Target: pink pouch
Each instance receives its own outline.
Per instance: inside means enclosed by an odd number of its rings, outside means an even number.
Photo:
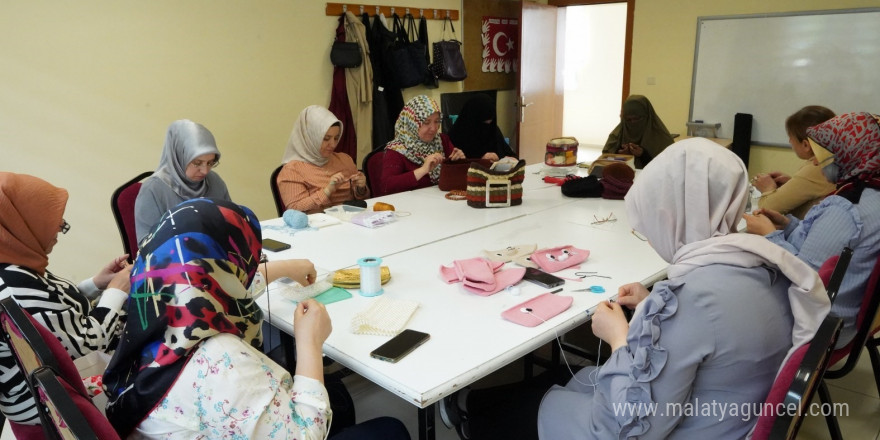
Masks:
[[[531,261],[536,264],[545,272],[552,273],[580,264],[587,259],[590,253],[588,250],[579,249],[569,245],[558,247],[543,249],[534,252],[531,257]]]
[[[524,302],[516,305],[506,310],[502,314],[503,318],[512,322],[528,327],[534,327],[548,320],[569,308],[573,302],[573,297],[554,294],[548,292]]]
[[[492,295],[500,291],[521,281],[525,273],[525,268],[512,268],[499,271],[495,273],[495,281],[494,288],[490,289],[486,289],[485,286],[476,286],[465,282],[463,286],[469,292],[482,296],[487,296]]]
[[[472,258],[470,259],[453,261],[453,267],[441,266],[440,269],[441,276],[446,283],[450,284],[456,282],[464,282],[468,284],[477,285],[484,283],[489,284],[494,284],[495,280],[494,272],[498,271],[504,264],[504,262],[493,262],[480,258]]]

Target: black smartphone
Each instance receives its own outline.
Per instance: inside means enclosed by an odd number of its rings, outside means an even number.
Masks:
[[[556,287],[564,284],[565,280],[535,268],[527,268],[523,279],[527,280],[546,288]]]
[[[425,342],[430,338],[429,334],[409,329],[406,329],[370,353],[371,357],[385,361],[395,363],[419,346]]]
[[[263,249],[274,252],[279,252],[290,248],[291,245],[283,242],[267,238],[264,238],[262,242]]]

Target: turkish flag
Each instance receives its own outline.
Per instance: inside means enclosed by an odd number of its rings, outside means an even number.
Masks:
[[[515,63],[518,51],[518,46],[516,39],[518,35],[518,20],[510,18],[482,16],[481,36],[483,48],[482,59],[482,72],[502,72],[509,73],[517,68]]]

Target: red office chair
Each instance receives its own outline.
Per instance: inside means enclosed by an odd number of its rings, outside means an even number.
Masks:
[[[286,209],[286,207],[283,202],[278,185],[277,179],[279,174],[283,167],[283,165],[280,165],[271,173],[270,178],[270,186],[273,197],[273,200],[279,217],[283,216]]]
[[[135,217],[135,202],[141,186],[141,181],[154,173],[151,171],[147,171],[139,175],[117,188],[111,196],[111,207],[121,238],[123,244],[124,252],[129,255],[129,262],[133,262],[138,252],[138,242],[136,234]]]
[[[833,402],[826,386],[824,379],[835,379],[844,377],[855,368],[863,348],[868,352],[874,375],[875,385],[880,393],[880,338],[876,337],[880,329],[880,277],[880,258],[879,256],[867,283],[860,309],[856,321],[856,335],[849,344],[833,352],[828,366],[834,366],[846,357],[845,361],[839,368],[826,370],[818,391],[821,402],[833,406]],[[842,438],[838,422],[832,411],[826,417],[826,421],[833,440]],[[820,274],[828,274],[827,266],[834,265],[834,256],[820,268]]]
[[[782,439],[788,440],[795,438],[814,395],[822,382],[822,376],[826,369],[833,349],[843,324],[842,319],[828,315],[821,325],[812,341],[795,351],[780,371],[770,390],[764,407],[774,409],[759,417],[753,435],[753,440]],[[787,412],[776,413],[778,408],[798,408],[794,415]]]
[[[377,197],[385,195],[384,186],[381,181],[384,156],[385,151],[384,147],[379,147],[366,155],[362,163],[362,171],[366,178],[366,181],[371,193],[372,197]]]
[[[119,437],[106,418],[92,403],[75,366],[70,356],[55,336],[45,327],[38,322],[11,297],[0,300],[0,326],[3,330],[2,336],[6,341],[19,369],[24,373],[28,387],[38,406],[41,425],[22,425],[10,421],[9,424],[17,438],[38,439],[66,439],[70,438],[85,439],[118,439]],[[40,376],[49,381],[48,372],[55,376],[76,407],[80,407],[82,414],[77,416],[80,421],[70,425],[78,434],[72,438],[59,430],[54,417],[56,408],[40,397],[40,383],[35,377],[42,371],[47,371]]]

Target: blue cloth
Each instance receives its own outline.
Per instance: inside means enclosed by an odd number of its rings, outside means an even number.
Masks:
[[[787,295],[789,281],[780,274],[764,267],[745,268],[716,264],[698,268],[675,280],[657,283],[631,320],[626,346],[616,350],[598,372],[594,367],[582,369],[565,387],[555,386],[548,391],[541,404],[538,419],[539,434],[542,440],[636,438],[641,439],[679,439],[743,438],[756,422],[755,407],[764,401],[791,342],[792,316]],[[650,405],[655,403],[657,412],[649,415]]]
[[[868,279],[880,253],[880,190],[866,188],[863,192],[859,203],[855,205],[840,196],[830,196],[814,207],[810,209],[802,221],[790,215],[787,217],[792,220],[785,229],[767,235],[768,239],[788,250],[811,266],[817,269],[829,258],[840,253],[845,246],[853,248],[853,255],[832,308],[830,312],[844,319],[844,326],[836,346],[841,347],[849,343],[856,333],[855,323]]]

